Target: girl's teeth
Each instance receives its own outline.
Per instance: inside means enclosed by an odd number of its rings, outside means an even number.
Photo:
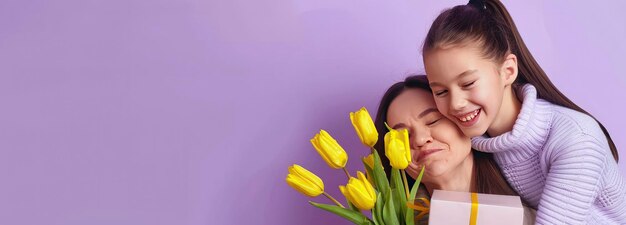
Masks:
[[[477,115],[479,110],[475,110],[472,114],[465,116],[467,117],[460,118],[461,121],[464,122],[468,121],[472,119]]]

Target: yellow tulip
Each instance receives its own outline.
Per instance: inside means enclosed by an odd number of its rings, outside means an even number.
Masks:
[[[367,146],[372,147],[375,145],[378,140],[378,133],[370,115],[365,107],[362,107],[361,109],[355,112],[350,112],[350,118],[353,125],[362,143]]]
[[[331,137],[325,130],[321,130],[320,133],[316,134],[310,141],[317,151],[330,167],[337,169],[344,168],[347,162],[348,155],[343,148],[338,144],[336,140]]]
[[[369,156],[363,157],[363,162],[366,164],[373,170],[374,166],[374,155],[372,154],[367,155]]]
[[[374,207],[376,200],[376,193],[373,187],[362,172],[358,171],[357,174],[357,178],[351,177],[348,182],[347,186],[339,186],[340,190],[345,197],[353,204],[358,208],[362,210],[368,210]]]
[[[373,154],[369,154],[368,156],[362,158],[363,162],[369,166],[372,170],[373,172],[374,166],[374,156]],[[374,184],[373,177],[373,175],[368,172],[370,171],[366,171],[366,176],[369,182],[373,184]],[[381,170],[385,170],[384,169],[381,164],[381,167],[380,165]]]
[[[404,169],[408,166],[411,161],[411,153],[409,145],[408,131],[405,129],[399,130],[390,129],[390,131],[386,134],[384,138],[385,144],[385,154],[389,160],[392,167],[396,169]]]
[[[311,172],[300,166],[295,164],[288,168],[289,172],[286,178],[286,182],[292,187],[303,194],[312,197],[316,197],[324,192],[324,185],[322,180],[317,176]]]

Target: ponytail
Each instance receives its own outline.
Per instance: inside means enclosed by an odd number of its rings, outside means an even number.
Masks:
[[[553,84],[532,55],[522,39],[512,18],[502,3],[497,0],[471,0],[468,5],[458,5],[441,13],[433,23],[427,35],[423,48],[423,54],[444,45],[455,45],[470,41],[477,41],[483,45],[483,55],[498,62],[503,61],[504,57],[510,53],[516,55],[518,60],[518,76],[515,83],[521,85],[529,83],[537,89],[538,97],[557,105],[569,108],[591,116],[598,124],[603,131],[615,160],[619,160],[618,151],[607,130],[597,119],[570,100]]]

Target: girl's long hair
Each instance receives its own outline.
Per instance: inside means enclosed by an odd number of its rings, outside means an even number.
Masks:
[[[431,92],[428,81],[425,75],[408,76],[405,81],[396,83],[389,88],[383,96],[380,102],[375,119],[374,123],[379,134],[378,142],[375,146],[381,159],[385,171],[389,176],[391,168],[389,163],[389,159],[385,157],[384,148],[384,136],[388,131],[385,125],[388,110],[392,101],[404,91],[408,89],[422,89],[430,93]],[[474,161],[475,190],[479,193],[510,195],[518,195],[509,185],[503,176],[499,167],[493,158],[492,153],[485,153],[472,150]]]
[[[607,130],[597,119],[573,102],[567,97],[553,84],[532,55],[522,39],[510,15],[502,3],[497,0],[472,0],[468,5],[459,5],[444,11],[435,19],[425,39],[422,51],[424,55],[431,50],[445,46],[466,44],[470,42],[475,42],[482,45],[483,55],[487,58],[501,63],[509,53],[516,55],[518,60],[518,76],[515,82],[517,85],[529,83],[537,89],[538,97],[546,100],[554,104],[569,108],[591,116],[598,123],[606,138],[615,160],[619,160],[618,151]]]

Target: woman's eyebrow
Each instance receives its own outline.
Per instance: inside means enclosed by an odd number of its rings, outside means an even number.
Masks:
[[[427,115],[427,114],[435,112],[439,112],[438,111],[436,108],[429,108],[425,110],[418,115],[418,119],[419,117],[420,119]],[[391,128],[396,129],[398,129],[407,127],[407,125],[403,123],[398,123]]]
[[[402,123],[400,123],[395,125],[391,128],[395,129],[398,129],[407,127],[406,124]]]
[[[429,108],[425,110],[418,115],[418,118],[421,118],[425,116],[430,113],[434,112],[438,112],[439,111],[435,108]]]

